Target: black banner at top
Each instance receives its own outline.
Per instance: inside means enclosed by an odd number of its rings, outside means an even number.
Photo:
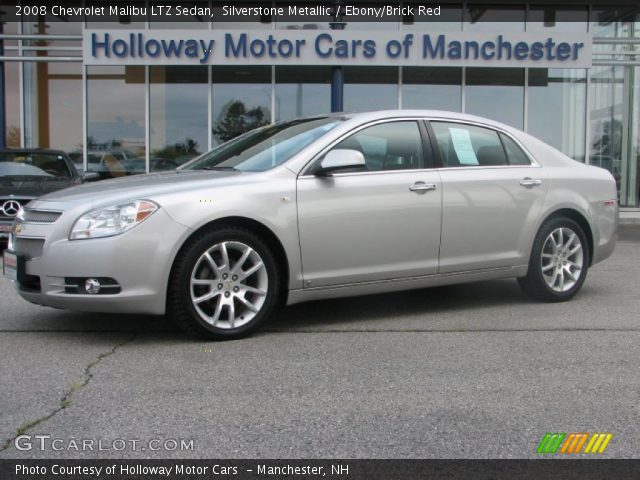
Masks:
[[[401,1],[387,0],[356,1],[352,0],[276,0],[272,1],[216,0],[134,0],[130,1],[66,0],[53,1],[37,0],[2,0],[0,4],[0,17],[3,22],[33,22],[37,21],[56,22],[104,22],[127,25],[143,24],[147,22],[190,22],[196,28],[206,28],[209,23],[250,22],[268,28],[269,24],[279,23],[288,24],[284,28],[320,29],[325,28],[342,28],[351,23],[366,22],[397,22],[407,25],[423,22],[469,23],[498,22],[542,22],[550,25],[563,22],[585,22],[640,21],[640,5],[635,0],[619,0],[609,2],[565,0],[561,2],[551,2],[547,0],[500,2],[469,0],[463,5],[462,1],[414,0]],[[590,10],[592,18],[588,20]]]

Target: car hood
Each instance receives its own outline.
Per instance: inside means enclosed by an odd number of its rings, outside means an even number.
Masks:
[[[48,193],[58,191],[77,184],[74,179],[65,179],[55,180],[24,177],[19,178],[0,176],[0,197],[12,196],[19,197],[39,197]]]
[[[104,204],[112,202],[144,198],[152,198],[157,195],[186,191],[194,191],[200,188],[208,188],[244,182],[257,175],[253,172],[227,171],[199,171],[176,171],[138,175],[87,183],[58,192],[51,193],[39,198],[40,201],[70,204],[82,203],[86,205]]]

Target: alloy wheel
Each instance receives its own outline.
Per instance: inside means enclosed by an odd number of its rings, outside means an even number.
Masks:
[[[197,260],[190,276],[190,291],[192,304],[202,319],[212,326],[223,329],[234,329],[249,323],[260,311],[266,300],[269,286],[267,270],[263,260],[256,250],[244,243],[237,241],[225,241],[216,244],[206,250]]]
[[[542,249],[541,260],[542,275],[548,287],[557,292],[565,292],[571,289],[578,281],[582,272],[584,264],[584,254],[580,237],[571,228],[561,227],[552,231],[546,239]]]

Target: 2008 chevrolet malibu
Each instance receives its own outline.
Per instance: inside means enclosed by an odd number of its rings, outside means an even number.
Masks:
[[[4,261],[5,275],[12,279],[21,297],[40,305],[88,311],[167,314],[190,332],[214,339],[238,338],[255,331],[272,313],[278,304],[509,277],[513,277],[532,298],[552,302],[569,300],[581,288],[590,266],[609,257],[615,247],[618,218],[616,183],[608,171],[574,161],[548,145],[514,128],[479,117],[445,112],[407,110],[321,116],[294,120],[254,130],[222,145],[171,172],[149,174],[82,185],[40,197],[26,206],[16,219]]]

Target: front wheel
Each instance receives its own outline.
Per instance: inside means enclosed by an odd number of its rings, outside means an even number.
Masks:
[[[578,223],[568,218],[561,217],[551,219],[543,224],[535,238],[529,263],[527,275],[518,279],[520,286],[528,295],[537,300],[549,302],[567,301],[578,292],[586,277],[589,264],[589,258],[588,243],[584,232]]]
[[[255,331],[272,312],[277,302],[279,287],[279,277],[276,261],[268,246],[255,233],[239,228],[227,227],[204,233],[185,246],[174,267],[170,284],[168,309],[170,315],[183,329],[198,336],[217,340],[241,338]]]

